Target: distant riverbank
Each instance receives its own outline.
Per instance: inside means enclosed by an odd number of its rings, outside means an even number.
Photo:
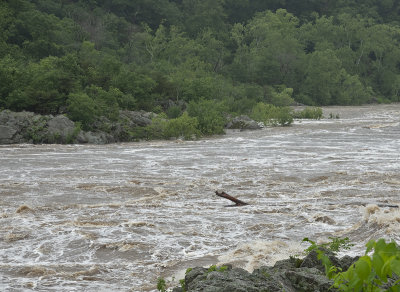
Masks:
[[[87,144],[105,144],[123,142],[129,142],[141,140],[149,140],[162,137],[169,138],[176,136],[185,135],[185,130],[178,131],[167,136],[159,134],[168,123],[168,120],[163,118],[152,112],[138,111],[120,111],[118,121],[111,121],[103,117],[98,118],[96,122],[92,124],[92,129],[87,131],[82,128],[80,123],[74,122],[64,115],[42,115],[30,112],[13,112],[9,110],[4,110],[0,112],[0,144]],[[263,123],[257,122],[244,115],[236,117],[231,117],[226,120],[225,129],[245,129],[252,130],[263,128]],[[152,127],[153,122],[156,117],[155,125]],[[178,125],[174,128],[178,128],[184,124]]]

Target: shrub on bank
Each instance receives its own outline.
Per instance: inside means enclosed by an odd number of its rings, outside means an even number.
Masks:
[[[179,138],[181,137],[187,140],[197,138],[202,135],[198,127],[198,122],[197,118],[189,116],[187,112],[184,112],[180,117],[173,119],[169,120],[165,129],[165,136],[169,138]]]
[[[201,136],[201,132],[198,128],[198,123],[197,118],[190,117],[186,111],[180,117],[168,120],[165,114],[161,114],[156,117],[152,119],[152,123],[141,130],[135,133],[135,137],[150,140],[155,139],[159,139],[182,138],[188,140],[197,138]]]
[[[316,251],[318,258],[325,267],[326,276],[335,282],[332,286],[340,291],[353,292],[369,291],[373,292],[390,291],[400,291],[400,247],[394,242],[386,243],[384,239],[379,239],[378,241],[370,240],[367,244],[365,254],[354,263],[345,271],[334,265],[327,254],[327,251],[334,251],[326,246],[318,245],[314,242],[306,238],[302,241],[307,241],[312,244],[306,251]],[[348,247],[347,237],[344,241],[339,239],[336,251],[339,251],[340,246]]]
[[[203,135],[224,134],[224,127],[226,123],[226,119],[224,116],[225,108],[222,102],[218,102],[214,100],[209,100],[203,99],[197,102],[192,101],[188,104],[187,111],[190,117],[195,117],[198,121],[198,128]]]
[[[305,109],[293,113],[293,117],[297,119],[313,119],[318,120],[322,118],[323,112],[321,108],[317,107],[306,107]]]
[[[287,126],[291,124],[293,120],[292,110],[288,107],[278,107],[271,104],[267,104],[260,102],[255,105],[252,110],[251,117],[252,118],[257,121],[262,122],[266,125],[275,126],[281,125],[282,126]]]

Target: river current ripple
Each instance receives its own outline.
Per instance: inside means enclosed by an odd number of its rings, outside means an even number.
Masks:
[[[224,136],[194,141],[163,141],[102,145],[0,145],[0,291],[154,291],[158,276],[179,278],[186,267],[229,262],[249,270],[298,253],[307,246],[300,243],[305,236],[322,242],[331,236],[348,236],[356,245],[347,253],[360,253],[368,239],[383,237],[400,241],[400,212],[389,205],[399,205],[400,169],[400,104],[353,107],[330,107],[324,109],[324,115],[339,114],[340,119],[323,119],[319,121],[296,121],[293,126],[244,132],[233,131]],[[215,190],[222,190],[251,204],[243,207],[227,208],[230,202],[214,195]]]

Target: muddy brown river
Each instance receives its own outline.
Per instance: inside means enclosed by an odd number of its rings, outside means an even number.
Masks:
[[[347,254],[361,253],[367,240],[383,237],[400,241],[400,209],[391,207],[400,203],[400,104],[353,107],[324,107],[324,116],[339,114],[340,119],[324,119],[317,121],[297,121],[290,127],[267,128],[257,131],[233,131],[222,136],[193,141],[160,141],[104,145],[0,145],[0,291],[155,291],[158,276],[176,283],[186,268],[201,265],[206,266],[228,262],[251,271],[255,268],[299,253],[308,246],[300,242],[305,237],[322,242],[333,236],[348,236],[355,245]],[[214,195],[216,190],[223,190],[251,205],[229,208],[230,202]]]

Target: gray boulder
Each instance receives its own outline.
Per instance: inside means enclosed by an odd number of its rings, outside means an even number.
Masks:
[[[74,122],[64,115],[56,115],[58,116],[36,114],[31,112],[13,112],[8,110],[0,111],[0,144],[39,143],[80,143],[103,144],[125,141],[131,141],[135,139],[133,133],[139,128],[152,124],[152,118],[158,115],[153,113],[142,111],[121,111],[119,121],[111,121],[104,117],[99,117],[91,126],[94,131],[85,132],[76,127]]]
[[[151,112],[139,111],[133,111],[123,110],[125,111],[120,111],[120,119],[127,121],[129,126],[132,127],[144,127],[151,124],[152,120],[152,118],[156,116],[157,115]]]
[[[25,143],[30,141],[29,137],[27,137],[27,133],[28,129],[34,125],[34,119],[35,114],[30,112],[13,112],[8,110],[0,111],[0,144],[6,144]]]
[[[255,121],[245,115],[240,115],[242,116],[235,117],[230,120],[226,126],[226,128],[231,129],[251,130],[255,130],[263,128],[263,124]]]
[[[13,138],[17,132],[17,129],[13,127],[2,125],[0,125],[0,144],[12,144],[13,142]]]
[[[104,144],[116,142],[113,136],[104,132],[90,132],[92,131],[84,132],[82,131],[77,135],[76,140],[79,143]]]
[[[51,118],[47,123],[47,133],[50,139],[50,140],[54,140],[54,142],[64,143],[71,142],[73,141],[69,141],[67,140],[71,140],[75,130],[75,123],[65,116],[63,115],[58,115],[58,116]]]
[[[0,144],[38,143],[68,143],[73,142],[75,134],[75,124],[65,116],[59,115],[55,117],[51,115],[41,115],[30,112],[13,112],[8,110],[0,111]]]

